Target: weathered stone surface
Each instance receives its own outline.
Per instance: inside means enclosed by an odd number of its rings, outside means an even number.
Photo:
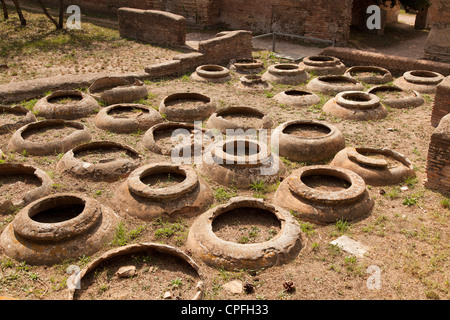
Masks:
[[[241,294],[243,291],[243,285],[242,281],[238,280],[235,280],[228,282],[223,285],[222,288],[232,294]]]
[[[367,247],[364,245],[344,235],[330,242],[330,244],[338,246],[341,249],[345,251],[358,257],[364,257],[364,255],[367,251]]]
[[[120,278],[128,278],[133,277],[136,273],[136,267],[133,265],[129,265],[131,266],[124,266],[120,267],[116,273],[116,275]]]

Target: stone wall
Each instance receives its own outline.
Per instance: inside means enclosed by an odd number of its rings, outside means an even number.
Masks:
[[[431,126],[437,127],[443,117],[450,113],[450,77],[448,77],[438,85],[433,106],[431,118]]]
[[[429,147],[427,163],[427,180],[425,184],[426,187],[432,189],[442,192],[443,194],[450,195],[450,113],[448,115],[442,118],[439,125],[435,130],[432,135]]]
[[[181,46],[185,45],[186,35],[186,19],[182,16],[167,12],[152,10],[145,10],[130,8],[121,8],[118,10],[119,32],[122,37],[127,37],[155,44],[162,45]]]
[[[425,58],[432,60],[450,63],[450,0],[432,0],[430,10],[431,30],[425,48]]]

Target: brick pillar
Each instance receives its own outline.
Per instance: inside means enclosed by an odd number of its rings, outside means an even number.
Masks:
[[[450,114],[449,114],[442,118],[439,125],[432,134],[428,152],[427,167],[427,181],[425,182],[425,186],[430,189],[436,190],[446,195],[450,195]]]
[[[435,99],[431,116],[431,124],[433,127],[437,127],[444,116],[450,113],[450,76],[445,78],[445,80],[440,83],[437,88]]]
[[[425,57],[426,59],[450,63],[450,0],[432,0],[430,8],[431,29],[425,48]]]

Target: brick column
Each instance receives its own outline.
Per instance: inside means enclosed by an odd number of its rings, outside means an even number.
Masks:
[[[425,58],[431,60],[440,61],[450,63],[450,0],[432,0],[430,9],[431,29],[425,48]]]
[[[436,93],[432,112],[431,117],[431,126],[437,127],[444,116],[450,113],[450,76],[438,85]]]

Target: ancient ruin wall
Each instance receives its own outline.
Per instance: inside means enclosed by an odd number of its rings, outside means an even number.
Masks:
[[[167,12],[154,10],[145,10],[130,8],[121,8],[118,10],[119,30],[121,37],[127,37],[151,43],[170,45],[177,46],[181,46],[185,44],[186,36],[186,19],[182,16]]]
[[[431,117],[431,126],[437,127],[443,117],[450,113],[450,77],[447,77],[442,83],[438,85],[434,103],[432,112]]]
[[[428,59],[450,63],[450,1],[446,0],[432,0],[430,9],[430,20],[432,21],[431,30],[425,48],[425,58]]]
[[[338,6],[334,0],[319,0],[315,1],[305,0],[221,0],[220,21],[228,27],[234,29],[240,29],[251,30],[258,33],[279,32],[331,40],[335,40],[339,43],[345,42],[348,38],[349,34],[351,19],[352,0],[344,0],[340,1]]]

